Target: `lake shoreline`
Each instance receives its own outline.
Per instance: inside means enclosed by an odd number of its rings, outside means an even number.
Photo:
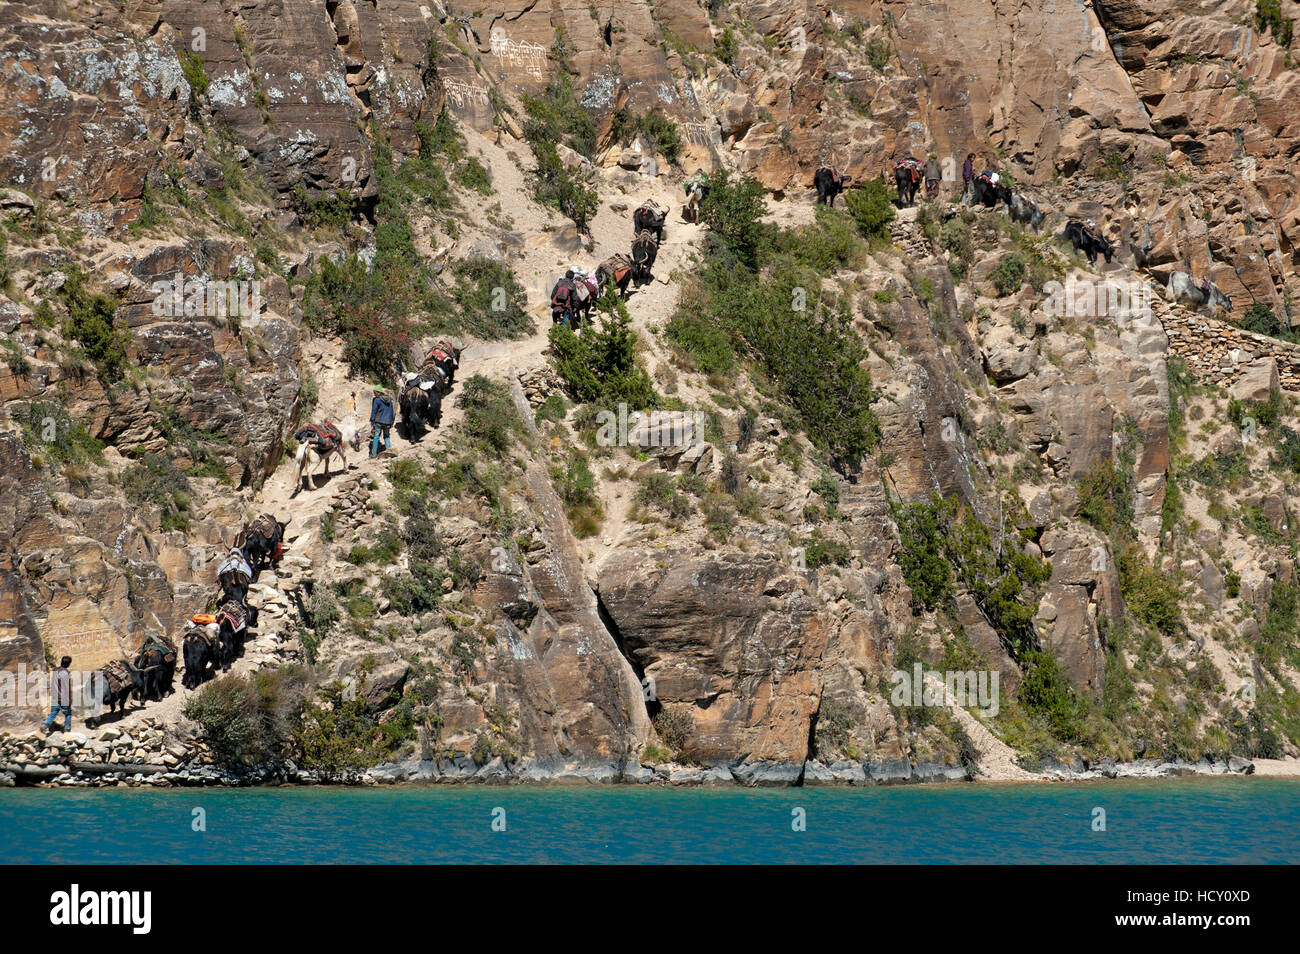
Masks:
[[[759,762],[700,766],[669,764],[647,765],[600,760],[524,760],[509,766],[498,757],[483,765],[464,757],[455,759],[409,759],[361,769],[325,772],[301,768],[290,761],[237,773],[210,765],[188,766],[149,761],[111,764],[71,759],[33,763],[0,762],[0,787],[112,788],[340,786],[344,787],[453,785],[542,786],[616,786],[686,788],[868,788],[909,785],[965,784],[986,786],[1241,776],[1300,777],[1300,759],[1248,761],[1234,756],[1225,762],[1204,760],[1198,762],[1149,760],[1122,762],[1103,760],[1093,765],[1053,763],[1036,772],[1005,776],[988,775],[962,767],[898,759],[878,762]]]

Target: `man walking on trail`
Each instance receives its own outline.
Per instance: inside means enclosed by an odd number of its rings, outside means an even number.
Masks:
[[[51,709],[43,725],[44,732],[48,735],[57,714],[61,713],[64,717],[64,732],[70,731],[72,723],[71,708],[71,678],[68,668],[72,661],[71,657],[64,655],[59,666],[50,673],[50,687]]]
[[[551,303],[553,324],[563,322],[567,328],[572,326],[573,306],[575,292],[574,273],[571,269],[566,272],[564,277],[558,281],[551,294]]]
[[[370,417],[370,422],[372,426],[372,437],[369,457],[374,458],[380,453],[379,446],[382,437],[384,451],[391,450],[390,437],[390,429],[394,421],[394,410],[392,401],[381,388],[375,387]]]
[[[974,176],[973,165],[974,153],[969,153],[967,156],[963,165],[963,178],[964,188],[962,201],[964,205],[969,205],[973,195],[973,188]]]
[[[924,168],[924,174],[927,197],[932,198],[938,194],[939,183],[942,175],[940,165],[935,154],[930,152]]]

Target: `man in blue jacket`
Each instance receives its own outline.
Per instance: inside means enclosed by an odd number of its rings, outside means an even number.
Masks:
[[[372,426],[372,438],[369,457],[375,457],[380,453],[379,444],[382,437],[385,452],[391,448],[389,437],[390,428],[394,422],[394,409],[392,401],[381,388],[375,387],[370,417],[370,422]]]

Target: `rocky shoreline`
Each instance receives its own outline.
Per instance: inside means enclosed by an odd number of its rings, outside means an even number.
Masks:
[[[817,762],[745,762],[704,766],[587,760],[527,759],[508,765],[498,757],[482,765],[467,757],[447,759],[411,759],[384,763],[367,769],[330,772],[301,768],[291,761],[235,772],[208,763],[202,743],[184,744],[155,726],[144,725],[134,735],[112,728],[103,730],[96,740],[77,732],[38,736],[0,736],[0,787],[156,787],[286,785],[499,784],[550,785],[632,784],[683,787],[741,786],[746,787],[846,786],[851,787],[996,781],[962,766],[904,760]],[[1094,764],[1054,762],[1041,767],[1028,781],[1050,782],[1255,774],[1255,763],[1233,755],[1226,761],[1145,760],[1122,763],[1107,759]]]

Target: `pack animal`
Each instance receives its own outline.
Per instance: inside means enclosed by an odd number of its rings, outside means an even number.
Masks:
[[[222,604],[215,614],[217,623],[221,665],[222,670],[229,669],[235,659],[242,651],[244,640],[247,634],[249,619],[249,610],[244,604],[231,600]]]
[[[446,339],[439,339],[424,357],[423,365],[435,364],[445,377],[446,390],[450,391],[454,384],[455,373],[459,366],[461,351],[454,343]]]
[[[657,256],[658,243],[652,233],[648,231],[642,231],[637,236],[632,246],[633,280],[639,285],[644,285],[653,279],[652,269]]]
[[[974,193],[976,201],[985,207],[992,208],[1000,203],[1004,203],[1010,206],[1012,199],[1011,190],[1001,180],[995,181],[990,173],[986,171],[978,175],[973,181]]]
[[[602,290],[611,285],[618,290],[619,295],[625,296],[632,279],[633,271],[633,264],[627,257],[620,254],[615,254],[598,265],[596,271],[597,283]]]
[[[840,176],[832,169],[828,167],[823,167],[816,170],[813,182],[817,192],[817,205],[826,204],[833,208],[836,196],[843,192],[852,181],[851,177]]]
[[[312,472],[324,464],[324,476],[328,477],[330,460],[337,455],[343,469],[346,471],[345,442],[359,447],[357,432],[350,428],[347,436],[328,421],[321,425],[310,425],[300,429],[294,436],[301,443],[294,457],[297,467],[297,482],[292,496],[296,496],[306,483],[306,489],[316,490]]]
[[[1103,255],[1107,263],[1111,262],[1115,248],[1113,244],[1081,222],[1072,220],[1066,226],[1065,237],[1072,245],[1076,252],[1082,251],[1087,257],[1092,265],[1096,265],[1098,256]]]
[[[1197,281],[1191,274],[1179,270],[1170,274],[1166,289],[1169,301],[1185,303],[1198,310],[1203,310],[1213,316],[1221,306],[1229,313],[1233,311],[1231,297],[1221,292],[1215,284],[1208,280]]]
[[[898,205],[903,206],[911,206],[914,202],[915,196],[920,186],[921,180],[921,170],[918,162],[914,159],[907,159],[899,162],[895,169],[895,179],[898,196]]]
[[[232,547],[227,557],[218,568],[218,583],[221,589],[223,599],[233,599],[243,603],[246,596],[248,587],[251,582],[253,573],[250,563],[242,550],[238,547]]]
[[[573,322],[575,329],[589,323],[592,308],[601,295],[601,284],[595,275],[576,274],[574,279]]]
[[[633,215],[634,237],[645,231],[649,231],[654,235],[656,242],[662,242],[667,215],[667,211],[660,208],[652,199],[635,210]]]
[[[99,725],[117,709],[124,716],[128,699],[133,695],[141,695],[144,690],[144,677],[134,665],[126,660],[117,660],[102,667],[91,677],[90,688],[95,704],[106,706],[106,711],[102,711],[94,719],[95,724]],[[87,726],[93,720],[87,718]]]
[[[143,702],[151,699],[160,700],[173,691],[173,682],[177,659],[177,648],[166,636],[151,636],[144,640],[133,661],[133,665],[140,671],[143,678],[143,687],[139,697]]]
[[[408,372],[399,385],[399,406],[402,418],[402,423],[407,439],[413,441],[419,440],[430,426],[436,428],[440,425],[442,400],[448,386],[438,365],[431,363],[421,368],[419,372]]]
[[[277,565],[283,553],[284,533],[289,520],[279,521],[271,513],[263,513],[245,527],[236,538],[234,545],[242,549],[254,571],[258,571],[267,565]]]
[[[1021,193],[1015,193],[1011,198],[1009,205],[1010,215],[1013,221],[1030,225],[1037,232],[1045,216],[1034,200]]]
[[[221,665],[220,632],[219,624],[214,619],[210,622],[195,623],[192,619],[188,624],[182,643],[182,653],[185,669],[181,685],[191,690],[216,674]]]
[[[698,223],[703,204],[709,193],[710,187],[708,177],[701,173],[693,176],[685,183],[686,202],[683,208],[683,220],[692,223]]]

